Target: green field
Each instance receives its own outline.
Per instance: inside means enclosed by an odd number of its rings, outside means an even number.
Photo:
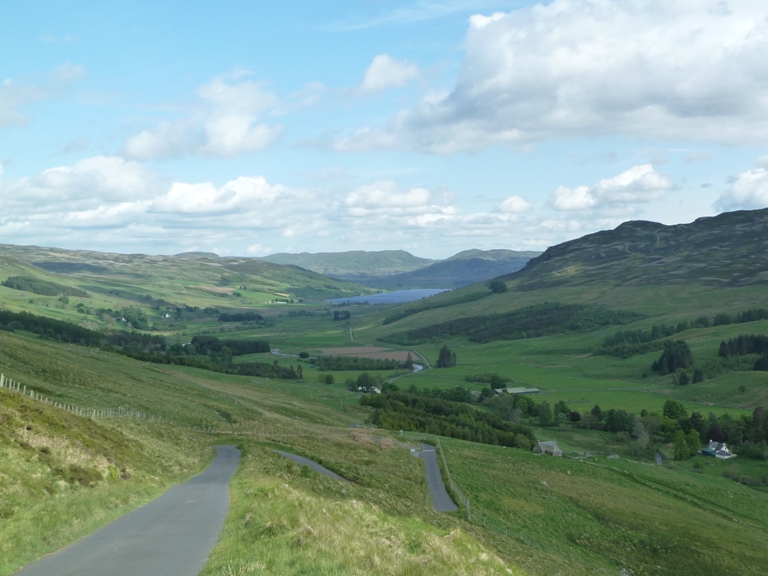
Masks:
[[[579,460],[541,456],[516,450],[483,446],[444,438],[442,442],[453,480],[469,498],[472,520],[502,535],[511,556],[517,558],[524,569],[537,574],[616,574],[623,568],[633,574],[758,574],[768,558],[768,495],[736,484],[720,476],[698,473],[689,469],[678,470],[620,459],[610,460],[600,456]]]
[[[413,351],[434,365],[445,343],[457,356],[457,366],[409,373],[378,372],[402,390],[465,387],[476,392],[488,386],[465,378],[494,372],[512,386],[539,387],[535,402],[564,402],[583,415],[594,407],[660,414],[667,399],[681,400],[686,410],[750,419],[755,408],[768,405],[768,373],[748,371],[752,359],[728,365],[718,358],[719,342],[744,334],[768,334],[768,321],[693,328],[674,335],[689,344],[695,364],[712,374],[702,383],[682,385],[651,370],[659,350],[624,358],[594,354],[618,330],[635,330],[768,306],[768,293],[757,284],[725,288],[694,283],[647,286],[607,282],[529,289],[512,278],[509,291],[461,303],[461,297],[487,288],[476,285],[434,297],[434,301],[453,304],[409,315],[384,326],[384,317],[408,307],[350,305],[350,321],[333,321],[334,308],[321,299],[355,287],[277,265],[196,257],[136,257],[32,252],[36,259],[106,267],[102,271],[58,273],[33,268],[16,257],[0,261],[0,279],[24,275],[89,292],[89,298],[44,296],[0,286],[0,302],[6,309],[48,316],[98,330],[129,328],[97,309],[138,309],[149,318],[150,334],[165,336],[169,344],[185,344],[200,333],[221,338],[266,340],[279,352],[235,356],[232,361],[302,366],[303,379],[291,380],[241,376],[167,364],[150,364],[96,348],[50,341],[29,333],[0,331],[0,372],[55,402],[96,410],[139,411],[149,418],[114,417],[92,420],[0,389],[0,575],[61,547],[199,471],[210,460],[214,443],[236,443],[243,451],[243,462],[232,483],[232,505],[222,538],[204,571],[205,576],[260,574],[618,574],[622,568],[633,574],[761,574],[768,558],[768,463],[741,457],[726,462],[698,457],[671,463],[674,446],[655,439],[650,451],[639,451],[630,436],[564,424],[533,429],[538,439],[557,441],[568,457],[555,459],[524,451],[443,438],[441,442],[454,481],[470,502],[470,513],[438,514],[431,510],[421,463],[408,452],[425,434],[371,429],[371,413],[346,386],[360,371],[321,372],[297,354],[317,355],[326,348],[380,346]],[[644,315],[630,324],[531,338],[476,343],[463,336],[439,338],[408,348],[382,343],[381,337],[449,320],[506,312],[544,302],[590,304]],[[192,314],[185,320],[165,318],[179,306],[259,312],[264,322],[220,322],[215,315]],[[352,481],[343,486],[273,454],[278,446],[317,460]],[[650,461],[657,450],[668,459],[662,467]],[[330,373],[334,384],[318,383]]]

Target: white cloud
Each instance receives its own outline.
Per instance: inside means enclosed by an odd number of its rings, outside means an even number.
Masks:
[[[251,245],[246,248],[246,253],[253,256],[270,254],[272,252],[272,248],[268,247],[265,247],[260,244],[256,243]]]
[[[504,199],[497,209],[501,212],[507,214],[522,214],[529,211],[532,205],[523,198],[519,196],[511,196]]]
[[[101,200],[108,201],[132,200],[149,197],[159,189],[161,179],[141,164],[116,157],[98,156],[82,160],[71,166],[61,166],[48,169],[36,176],[8,182],[3,190],[9,192],[5,202],[38,204],[42,201],[66,201],[81,204],[86,204]]]
[[[415,64],[404,62],[391,57],[387,54],[382,54],[376,56],[366,70],[363,80],[358,89],[358,92],[364,94],[373,94],[382,92],[392,88],[404,87],[410,82],[420,76],[419,67]]]
[[[128,225],[141,219],[152,202],[148,200],[130,202],[122,202],[114,204],[102,205],[92,209],[69,212],[62,215],[62,219],[59,225],[76,228],[80,227],[91,228],[112,228],[119,226]]]
[[[157,198],[152,205],[152,209],[158,212],[213,214],[255,209],[258,204],[274,201],[284,188],[279,186],[270,186],[263,177],[241,177],[217,188],[211,182],[194,184],[175,182],[166,194]]]
[[[559,186],[548,201],[555,209],[567,211],[576,210],[585,210],[597,207],[604,207],[635,204],[649,202],[663,197],[674,185],[673,181],[667,176],[656,172],[651,164],[647,164],[633,167],[613,177],[603,179],[593,186],[579,186],[574,188],[565,186]]]
[[[551,198],[551,202],[554,208],[558,210],[582,210],[590,208],[597,204],[597,200],[591,192],[589,186],[581,186],[574,188],[563,186],[559,186]]]
[[[349,214],[356,217],[363,217],[373,214],[388,216],[416,215],[434,210],[435,206],[432,200],[432,192],[424,188],[413,188],[405,192],[400,192],[396,183],[390,180],[377,182],[373,184],[362,186],[349,193],[345,199]]]
[[[745,209],[756,209],[768,207],[768,157],[764,156],[758,160],[758,167],[748,171],[742,172],[724,193],[720,197],[715,204],[715,208],[722,211]]]
[[[276,96],[263,90],[258,83],[251,81],[232,83],[220,76],[198,89],[197,94],[201,101],[192,117],[174,120],[162,119],[154,128],[145,130],[127,140],[123,151],[130,157],[140,159],[177,157],[191,154],[200,156],[231,157],[260,151],[277,138],[283,130],[280,126],[261,123],[257,120],[268,111],[278,109],[279,101]]]
[[[669,139],[707,141],[732,144],[768,142],[768,68],[764,65],[768,51],[768,35],[764,30],[768,15],[768,4],[746,0],[730,0],[725,11],[715,0],[555,0],[506,13],[471,17],[465,44],[466,53],[455,88],[440,99],[426,99],[394,119],[390,131],[408,134],[415,146],[436,153],[450,154],[462,150],[473,150],[500,143],[523,143],[556,138],[622,134]]]
[[[460,208],[452,192],[420,186],[404,187],[393,180],[381,180],[358,186],[346,185],[347,180],[326,182],[327,188],[301,189],[270,183],[262,176],[241,176],[222,183],[169,180],[136,161],[97,156],[66,166],[56,166],[33,176],[14,179],[0,178],[0,235],[9,242],[88,249],[159,253],[176,253],[194,249],[209,251],[225,246],[230,253],[258,255],[285,250],[288,243],[298,251],[343,250],[355,245],[375,249],[421,246],[446,255],[468,247],[534,249],[614,224],[616,209],[654,196],[654,186],[666,186],[664,178],[641,166],[601,181],[587,189],[600,211],[560,212],[543,223],[524,198],[510,195],[497,206]]]

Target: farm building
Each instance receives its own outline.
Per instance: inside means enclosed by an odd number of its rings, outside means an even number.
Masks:
[[[553,441],[538,442],[533,451],[537,454],[546,454],[552,456],[562,456],[563,452],[558,446],[555,440],[551,440]]]
[[[706,448],[702,449],[700,453],[706,456],[713,456],[720,459],[729,459],[735,457],[736,455],[731,453],[727,447],[726,443],[721,443],[711,440]]]

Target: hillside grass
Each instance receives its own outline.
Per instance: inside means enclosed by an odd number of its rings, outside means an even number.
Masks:
[[[170,485],[184,480],[201,471],[213,457],[207,439],[200,434],[164,424],[141,422],[126,418],[97,421],[75,415],[4,389],[0,389],[0,522],[0,575],[10,574],[43,555],[69,544],[114,519],[162,494]]]
[[[473,520],[507,536],[508,551],[532,574],[616,574],[623,568],[632,574],[683,575],[761,574],[768,559],[768,495],[742,486],[716,475],[696,473],[688,469],[673,470],[648,464],[594,457],[582,461],[537,455],[519,450],[479,445],[452,439],[443,439],[442,443],[453,480],[469,498]]]
[[[443,439],[452,476],[471,501],[472,524],[462,520],[462,511],[444,516],[431,511],[420,462],[400,447],[382,451],[374,433],[349,430],[365,424],[370,414],[343,385],[358,372],[333,372],[335,385],[316,384],[320,372],[303,362],[304,382],[234,376],[179,366],[151,365],[99,350],[44,341],[30,335],[0,332],[0,371],[55,401],[91,408],[130,408],[164,419],[164,423],[131,419],[83,420],[25,399],[20,403],[0,389],[2,442],[0,446],[1,546],[4,573],[91,530],[201,469],[211,456],[210,444],[236,442],[244,450],[243,462],[232,483],[232,506],[222,539],[203,574],[455,574],[459,573],[616,574],[624,567],[632,574],[758,574],[768,558],[766,493],[723,478],[723,472],[737,469],[749,476],[766,475],[765,463],[738,459],[725,463],[708,459],[701,471],[691,468],[698,459],[664,467],[602,458],[588,462],[537,457],[527,452]],[[286,289],[279,281],[249,282],[239,298],[215,292],[219,287],[238,288],[238,274],[189,268],[177,277],[149,259],[137,269],[144,277],[88,279],[90,304],[138,305],[142,295],[200,306],[255,307],[276,324],[236,331],[215,321],[197,321],[162,332],[172,341],[185,342],[198,332],[263,339],[288,354],[339,346],[380,345],[379,336],[444,320],[511,310],[544,301],[594,304],[642,313],[648,317],[629,325],[592,332],[478,345],[460,337],[414,347],[434,363],[444,342],[458,355],[456,368],[426,370],[398,378],[398,386],[483,388],[464,379],[468,375],[492,372],[511,379],[510,386],[541,387],[549,404],[562,400],[583,413],[597,403],[603,408],[660,411],[667,398],[680,398],[689,411],[744,414],[768,402],[768,374],[733,371],[696,385],[680,386],[649,371],[658,351],[625,359],[591,354],[613,332],[767,306],[768,294],[760,287],[717,289],[699,286],[625,287],[608,284],[524,292],[515,289],[474,301],[419,313],[382,327],[381,321],[397,307],[350,305],[351,323],[332,321],[327,304],[266,305],[263,298]],[[555,438],[569,452],[612,452],[628,457],[630,448],[610,434],[590,430],[545,428],[536,431],[542,439]],[[688,341],[697,363],[716,360],[719,341],[743,334],[768,332],[768,321],[687,331],[675,336]],[[0,301],[10,308],[103,326],[102,319],[74,312],[77,297],[61,308],[58,300],[0,288]],[[270,452],[276,446],[314,459],[353,481],[342,487]],[[298,357],[263,355],[262,361],[298,365]],[[9,275],[28,272],[26,268],[9,262],[1,271]],[[462,290],[434,298],[458,298]],[[6,524],[19,534],[3,536]],[[87,488],[78,478],[95,478]],[[132,478],[119,479],[124,467]],[[106,291],[91,291],[94,281]]]
[[[318,441],[296,439],[289,445],[280,448],[312,457],[354,481],[344,482],[323,476],[272,452],[271,445],[242,442],[243,461],[231,484],[231,507],[222,536],[201,576],[268,574],[420,575],[425,574],[525,574],[515,564],[505,560],[487,543],[464,530],[458,520],[432,511],[426,504],[427,496],[422,462],[402,448],[381,449],[372,437],[358,435],[357,439],[348,434]]]

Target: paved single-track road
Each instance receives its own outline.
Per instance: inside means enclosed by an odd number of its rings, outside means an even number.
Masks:
[[[426,444],[422,444],[422,449],[418,456],[423,460],[425,464],[428,487],[432,498],[434,510],[441,512],[451,512],[458,508],[447,492],[439,468],[435,447]]]
[[[313,470],[330,477],[340,480],[346,481],[346,479],[317,463],[304,457],[279,450],[273,450],[274,452],[287,458],[301,465],[309,466]]]
[[[197,576],[203,567],[221,532],[229,506],[228,482],[238,467],[240,452],[233,446],[219,446],[215,460],[206,471],[183,484],[173,487],[154,501],[114,521],[72,545],[40,560],[17,572],[17,576]]]

